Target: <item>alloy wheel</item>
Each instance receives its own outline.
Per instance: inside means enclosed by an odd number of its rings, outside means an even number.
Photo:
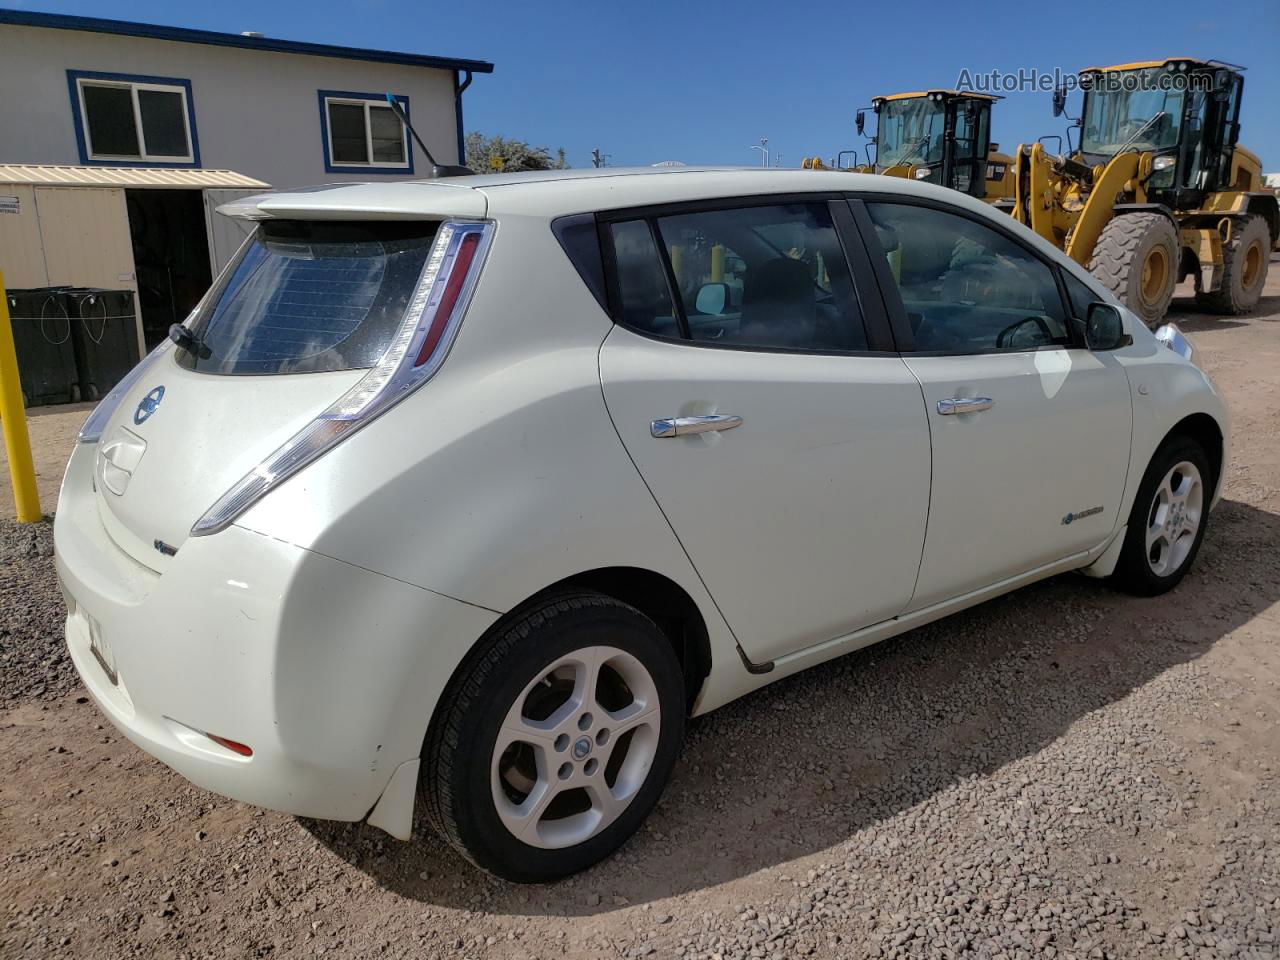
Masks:
[[[1146,537],[1147,561],[1153,573],[1161,577],[1169,576],[1178,570],[1186,560],[1195,542],[1202,519],[1204,488],[1200,472],[1195,465],[1187,461],[1181,461],[1172,467],[1158,485],[1149,510]]]
[[[661,715],[657,686],[645,667],[631,654],[610,646],[592,646],[568,653],[548,665],[519,695],[506,714],[493,749],[491,776],[493,800],[501,822],[517,839],[532,846],[553,849],[577,845],[597,835],[615,821],[644,785],[658,749]]]

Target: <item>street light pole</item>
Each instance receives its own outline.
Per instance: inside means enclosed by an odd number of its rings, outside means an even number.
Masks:
[[[768,142],[768,137],[761,137],[759,144],[752,144],[749,149],[756,149],[761,151],[762,155],[762,166],[769,167],[769,151],[767,146]]]

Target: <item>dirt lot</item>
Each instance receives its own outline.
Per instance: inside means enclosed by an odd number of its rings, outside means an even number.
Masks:
[[[776,685],[692,724],[687,747],[659,810],[619,856],[568,882],[542,887],[512,887],[478,874],[420,825],[413,843],[400,844],[372,828],[311,822],[257,810],[197,790],[115,734],[83,696],[60,651],[60,601],[53,585],[48,529],[3,528],[0,716],[0,957],[682,957],[1280,957],[1280,604],[1280,263],[1260,312],[1232,321],[1199,316],[1182,300],[1174,311],[1233,408],[1235,439],[1225,501],[1214,516],[1195,572],[1169,597],[1138,601],[1076,576],[1060,577]],[[55,477],[82,411],[33,419],[46,477]]]

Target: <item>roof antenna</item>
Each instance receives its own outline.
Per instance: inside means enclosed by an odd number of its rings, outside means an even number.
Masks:
[[[390,107],[398,119],[402,122],[422,151],[430,165],[428,179],[474,175],[473,171],[466,166],[458,165],[445,165],[437,163],[426,145],[411,124],[401,105],[392,93],[388,92],[384,94]]]

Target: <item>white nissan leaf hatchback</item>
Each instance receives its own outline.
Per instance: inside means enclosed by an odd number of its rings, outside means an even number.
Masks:
[[[1173,327],[1153,335],[1085,271],[1007,216],[958,193],[899,179],[832,172],[680,169],[473,176],[439,181],[341,185],[252,197],[222,208],[254,231],[195,312],[90,415],[67,470],[56,518],[57,565],[68,606],[67,645],[100,709],[134,742],[200,786],[237,799],[307,817],[368,822],[406,840],[419,802],[433,826],[477,866],[517,881],[544,881],[582,869],[619,847],[649,813],[673,769],[687,716],[704,713],[772,681],[1056,573],[1079,570],[1144,595],[1172,589],[1194,563],[1228,460],[1225,406]]]

